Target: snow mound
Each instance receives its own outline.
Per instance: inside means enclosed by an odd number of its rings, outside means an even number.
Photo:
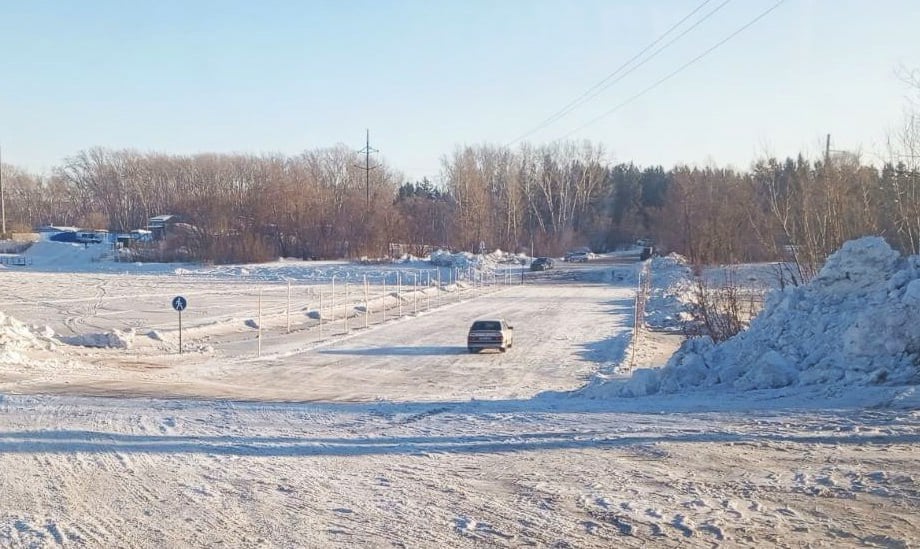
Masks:
[[[655,257],[649,260],[649,271],[652,277],[650,285],[651,289],[645,309],[645,324],[654,329],[673,331],[680,330],[686,318],[687,305],[692,302],[692,273],[685,258],[673,253],[663,257]]]
[[[617,387],[609,387],[606,393],[633,396],[657,393],[673,393],[700,388],[721,387],[742,391],[820,385],[832,390],[877,384],[900,385],[920,383],[920,256],[902,257],[880,237],[866,237],[847,243],[829,258],[817,277],[807,285],[777,290],[769,296],[762,312],[752,322],[749,329],[718,345],[707,337],[687,340],[661,370],[637,371],[630,380]]]
[[[66,338],[66,343],[73,345],[98,348],[129,349],[133,347],[136,334],[134,328],[124,331],[115,329],[110,332],[102,333],[88,334]]]
[[[514,254],[498,249],[490,253],[477,255],[467,252],[459,252],[455,253],[445,250],[438,250],[430,254],[429,261],[433,266],[457,268],[463,270],[472,269],[487,272],[494,271],[500,264],[525,264],[529,261],[525,254]]]
[[[36,327],[27,325],[10,316],[0,312],[0,363],[23,363],[27,362],[24,352],[39,350],[52,350],[54,346],[53,337],[53,331],[47,327]]]

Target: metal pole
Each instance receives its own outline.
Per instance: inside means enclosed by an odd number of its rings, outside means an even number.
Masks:
[[[322,339],[323,327],[323,293],[321,289],[319,298],[320,300],[318,315],[319,317],[319,339]]]
[[[292,281],[288,280],[288,284],[287,307],[287,332],[290,333],[290,322],[291,300],[291,282]]]
[[[419,276],[418,272],[413,274],[415,280],[414,281],[415,290],[414,293],[414,314],[417,315],[418,313],[418,304],[419,282]]]
[[[178,311],[179,317],[179,354],[182,354],[183,350],[182,339],[182,311],[180,310]]]
[[[401,272],[397,270],[397,291],[398,311],[398,315],[400,319],[402,316],[402,310],[401,287]]]
[[[0,149],[0,212],[2,212],[2,238],[6,238],[6,228],[5,201],[5,197],[3,188],[2,177],[2,149]],[[180,319],[181,317],[181,311],[180,313]]]
[[[259,291],[258,304],[258,333],[257,337],[258,341],[258,356],[261,357],[262,333],[262,290],[260,287]]]
[[[383,290],[382,313],[382,322],[386,323],[387,303],[387,296],[388,298],[387,290],[387,286],[386,282],[387,280],[387,276],[384,272],[382,286],[383,286]]]
[[[364,278],[364,291],[365,321],[365,328],[369,328],[369,310],[368,287],[367,276],[365,273]]]
[[[335,275],[333,275],[332,280],[332,286],[331,309],[331,318],[334,323],[335,317],[335,304],[336,306],[335,299]]]
[[[344,287],[344,296],[343,319],[344,329],[345,333],[348,333],[348,287],[347,276]]]
[[[430,271],[426,271],[427,280],[425,292],[426,292],[426,310],[430,311],[430,292],[431,280]]]
[[[441,302],[441,291],[443,290],[442,286],[441,277],[441,270],[439,267],[438,270],[437,277],[438,275],[437,284],[438,285],[437,302],[438,306],[440,306]]]

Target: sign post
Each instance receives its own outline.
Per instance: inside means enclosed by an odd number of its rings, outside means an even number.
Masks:
[[[183,350],[182,339],[182,311],[187,308],[187,301],[185,297],[181,296],[175,296],[172,301],[172,307],[178,312],[179,320],[179,354],[181,354]]]

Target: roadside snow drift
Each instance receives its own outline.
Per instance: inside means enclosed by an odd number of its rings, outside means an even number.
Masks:
[[[770,295],[761,314],[753,320],[749,329],[717,346],[706,337],[688,340],[661,370],[637,370],[631,379],[605,389],[596,386],[589,392],[635,396],[657,393],[674,393],[693,388],[726,387],[741,391],[822,384],[830,389],[873,384],[912,384],[920,382],[920,256],[902,257],[881,238],[867,237],[849,242],[829,258],[817,277],[807,285],[779,290]]]
[[[646,306],[644,321],[647,326],[659,330],[673,332],[679,332],[684,322],[689,320],[685,311],[687,303],[692,302],[692,286],[690,282],[692,273],[686,259],[675,253],[662,257],[655,257],[650,259],[651,287]]]
[[[48,328],[41,329],[29,326],[12,317],[0,312],[0,363],[9,364],[20,364],[28,362],[25,353],[38,350],[50,350],[55,346],[51,339],[53,332]]]

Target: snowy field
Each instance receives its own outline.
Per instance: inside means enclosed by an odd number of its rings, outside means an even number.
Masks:
[[[645,332],[639,340],[639,375],[624,368],[631,351],[638,263],[591,263],[528,276],[525,284],[478,288],[474,282],[392,296],[381,268],[284,263],[215,269],[132,265],[132,270],[85,258],[94,250],[67,250],[59,272],[40,259],[26,270],[14,266],[0,271],[0,471],[0,546],[176,547],[187,546],[267,547],[701,547],[724,546],[911,547],[920,541],[920,397],[897,353],[851,343],[838,358],[819,333],[863,335],[844,321],[811,328],[819,315],[794,324],[791,309],[815,315],[852,301],[865,310],[866,301],[839,292],[862,263],[845,260],[847,279],[826,281],[827,290],[792,291],[753,333],[732,352],[699,345],[674,354],[679,339],[662,328]],[[467,354],[464,335],[472,319],[503,315],[515,328],[515,346],[506,353]],[[804,344],[846,363],[869,348],[878,359],[864,370],[826,364],[789,344],[772,355],[753,344],[770,339],[784,322],[811,339]],[[906,305],[920,294],[908,275],[892,268],[880,284]],[[648,303],[647,320],[676,317],[676,303],[658,286]],[[177,314],[168,307],[171,297],[187,295],[190,307],[183,315],[184,354],[178,354]],[[745,377],[712,358],[720,353],[753,363],[760,376]],[[333,310],[328,282],[333,271],[356,282],[348,302],[341,287]],[[813,358],[824,378],[812,379],[793,370]],[[371,311],[364,329],[364,274],[379,282],[368,290]],[[405,265],[406,273],[426,270],[421,263]],[[652,273],[660,287],[676,282]],[[905,308],[898,322],[917,321]],[[294,295],[288,309],[288,279]]]

